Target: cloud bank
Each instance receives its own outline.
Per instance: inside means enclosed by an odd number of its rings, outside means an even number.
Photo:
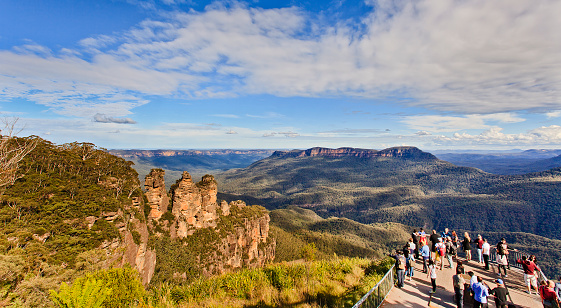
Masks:
[[[379,100],[393,100],[410,105],[418,105],[439,110],[472,114],[481,114],[524,110],[542,112],[561,109],[561,42],[559,38],[561,2],[552,0],[392,1],[370,1],[375,10],[362,18],[361,24],[342,23],[327,26],[318,18],[296,7],[277,9],[248,8],[242,4],[225,7],[216,2],[201,12],[178,12],[164,15],[158,20],[147,20],[129,31],[115,35],[85,38],[81,43],[82,49],[53,51],[45,47],[32,44],[0,52],[0,98],[5,100],[20,97],[42,104],[61,114],[86,117],[96,110],[111,117],[127,116],[136,107],[147,103],[151,95],[188,99],[226,97],[255,94],[269,94],[283,97],[296,96],[310,97],[351,96]]]

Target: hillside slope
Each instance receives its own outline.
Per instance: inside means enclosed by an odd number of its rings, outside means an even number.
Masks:
[[[311,209],[324,218],[331,216],[346,217],[362,223],[369,223],[393,221],[407,225],[485,231],[520,231],[561,239],[561,191],[559,187],[561,180],[561,170],[555,169],[546,172],[515,176],[502,176],[485,173],[477,169],[457,166],[426,155],[360,157],[352,156],[309,156],[289,157],[281,155],[273,155],[268,158],[257,162],[246,168],[229,171],[216,176],[224,191],[235,196],[246,195],[259,199],[270,208],[281,208],[292,204]]]
[[[0,196],[0,306],[12,304],[18,307],[52,307],[53,303],[49,300],[49,290],[58,290],[63,282],[70,283],[88,273],[116,267],[130,266],[128,273],[139,273],[138,282],[146,285],[162,282],[183,283],[208,275],[243,267],[258,267],[274,258],[274,239],[268,236],[269,222],[268,212],[260,206],[247,206],[242,202],[222,202],[216,198],[216,182],[209,174],[199,182],[193,182],[186,171],[168,193],[162,178],[151,177],[146,179],[147,194],[141,190],[137,172],[131,167],[132,163],[110,154],[90,143],[74,143],[59,145],[39,139],[36,148],[20,162],[19,179]]]

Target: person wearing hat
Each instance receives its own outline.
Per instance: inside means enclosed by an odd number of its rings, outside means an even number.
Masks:
[[[508,306],[507,300],[507,296],[509,293],[504,284],[503,280],[501,279],[494,280],[496,281],[497,287],[493,289],[489,292],[490,295],[494,295],[496,307],[499,308],[507,308]]]

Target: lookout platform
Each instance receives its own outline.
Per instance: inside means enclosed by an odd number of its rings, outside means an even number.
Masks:
[[[455,273],[456,261],[453,269],[445,267],[437,272],[437,290],[431,299],[429,291],[432,289],[430,278],[427,278],[427,274],[422,272],[423,267],[421,263],[417,262],[413,278],[410,282],[406,276],[403,288],[394,287],[385,300],[381,307],[386,308],[401,307],[435,307],[455,308],[454,291],[452,277]],[[464,262],[465,274],[472,270],[476,276],[481,276],[491,289],[496,287],[495,279],[501,278],[504,282],[509,291],[511,297],[511,301],[519,307],[523,307],[534,308],[543,307],[540,296],[534,293],[530,294],[526,293],[526,287],[523,281],[523,271],[513,266],[507,272],[508,278],[498,276],[496,264],[491,264],[490,271],[484,270],[484,265],[472,260],[466,263],[464,258],[458,258]],[[495,307],[494,300],[494,296],[488,297],[489,307]],[[446,259],[443,264],[448,264]],[[466,308],[471,306],[465,305]],[[429,298],[431,301],[429,306]]]

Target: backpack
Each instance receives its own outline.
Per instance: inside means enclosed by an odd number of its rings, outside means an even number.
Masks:
[[[456,255],[456,253],[457,247],[453,244],[452,243],[449,245],[447,245],[447,253],[451,255]]]
[[[404,270],[406,266],[406,262],[405,257],[401,256],[398,256],[396,261],[397,265],[397,269],[402,270]]]
[[[446,246],[444,245],[440,245],[439,250],[440,256],[444,256],[446,253]]]

